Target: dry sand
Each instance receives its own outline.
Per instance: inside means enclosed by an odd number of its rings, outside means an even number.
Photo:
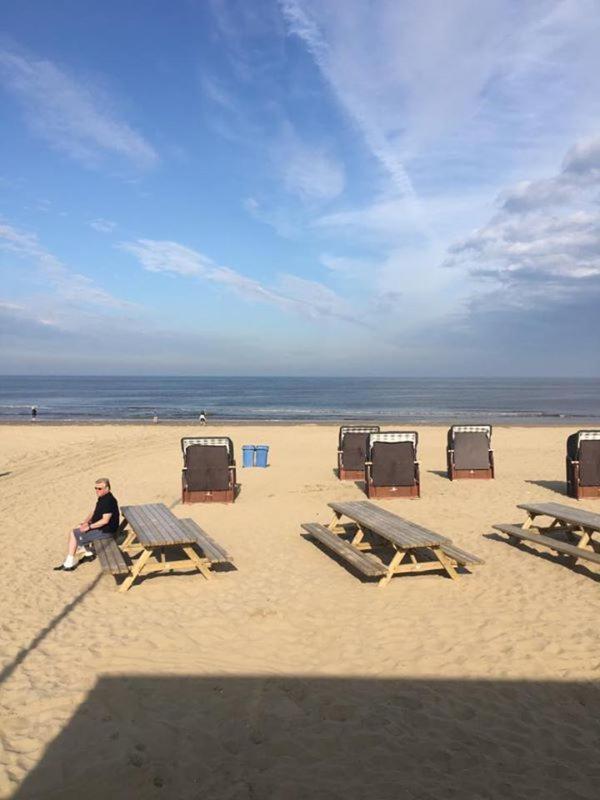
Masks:
[[[445,427],[420,428],[422,499],[379,501],[386,508],[444,534],[487,562],[455,583],[437,573],[397,577],[384,589],[363,581],[300,534],[301,521],[328,521],[327,501],[364,497],[354,482],[339,483],[334,474],[337,428],[324,426],[206,428],[205,434],[232,434],[240,465],[242,443],[270,444],[270,469],[237,470],[243,488],[235,505],[180,505],[180,436],[199,431],[195,427],[41,426],[1,427],[0,503],[2,519],[0,796],[22,798],[230,798],[234,800],[277,798],[597,798],[600,794],[600,692],[600,569],[564,567],[555,556],[522,550],[490,536],[492,522],[521,522],[518,501],[553,500],[600,512],[600,501],[575,501],[564,496],[564,450],[568,428],[495,428],[496,481],[448,481],[445,477]],[[93,480],[106,474],[120,503],[164,502],[178,516],[191,516],[234,556],[237,571],[220,572],[210,582],[195,574],[153,576],[120,595],[111,576],[100,577],[97,561],[66,575],[50,569],[64,557],[66,533],[94,504]]]

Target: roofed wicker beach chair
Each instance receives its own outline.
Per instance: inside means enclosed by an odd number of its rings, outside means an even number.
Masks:
[[[492,425],[454,425],[448,430],[447,439],[447,472],[450,480],[466,478],[471,479],[494,479],[494,461],[491,446]]]
[[[365,465],[368,433],[380,432],[379,426],[343,426],[339,429],[338,452],[338,476],[340,480],[363,480],[365,473]]]
[[[236,486],[236,467],[232,440],[227,437],[204,437],[198,438],[184,437],[181,441],[184,463],[182,474],[182,503],[207,502],[234,502]]]
[[[600,498],[600,430],[581,430],[567,437],[566,475],[567,485],[567,494],[575,499],[590,498]]]
[[[415,431],[374,432],[368,435],[367,452],[367,459],[365,463],[365,475],[366,493],[369,498],[416,497],[420,497],[420,480],[417,453],[418,433]]]

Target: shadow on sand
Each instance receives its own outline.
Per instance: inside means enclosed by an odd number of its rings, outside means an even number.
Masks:
[[[565,481],[547,480],[533,480],[529,479],[524,482],[534,485],[547,489],[563,496],[567,496],[566,487]]]
[[[448,475],[447,470],[427,470],[428,473],[444,478],[448,479]]]
[[[502,543],[510,546],[529,554],[550,562],[558,566],[562,566],[576,573],[596,581],[600,583],[600,573],[587,568],[584,561],[580,560],[577,564],[573,565],[572,561],[568,555],[556,553],[555,551],[543,550],[538,550],[532,545],[524,541],[520,541],[517,543],[510,542],[508,538],[495,532],[483,534],[484,538]],[[568,542],[568,538],[562,537],[562,540]]]
[[[148,798],[223,800],[396,800],[400,798],[478,800],[596,798],[600,772],[596,750],[600,735],[600,688],[593,683],[414,679],[403,680],[249,676],[163,677],[132,675],[102,677],[60,734],[47,748],[41,760],[12,796],[17,800],[107,800],[144,800]]]

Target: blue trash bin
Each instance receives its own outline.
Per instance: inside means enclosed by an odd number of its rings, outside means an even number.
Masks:
[[[269,446],[261,445],[257,445],[256,447],[255,466],[264,468],[268,466],[267,462],[268,458]]]
[[[242,445],[243,463],[243,467],[254,467],[255,445]]]

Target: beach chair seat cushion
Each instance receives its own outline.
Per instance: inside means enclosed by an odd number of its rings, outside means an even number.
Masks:
[[[350,432],[344,434],[342,453],[342,464],[345,470],[355,470],[359,471],[364,470],[366,456],[368,433],[361,432],[357,433]]]
[[[590,440],[580,442],[579,467],[579,476],[581,486],[600,486],[600,440]]]
[[[489,469],[490,465],[489,446],[489,439],[485,432],[462,432],[455,436],[454,445],[454,465],[456,470],[466,470]]]
[[[189,491],[226,491],[230,485],[229,455],[226,446],[212,446],[192,445],[187,448],[186,455],[187,468],[185,472],[185,481]]]
[[[371,457],[372,465],[371,469],[372,481],[375,486],[412,486],[415,482],[415,451],[413,443],[408,441],[402,442],[380,442],[373,443],[371,450]]]

